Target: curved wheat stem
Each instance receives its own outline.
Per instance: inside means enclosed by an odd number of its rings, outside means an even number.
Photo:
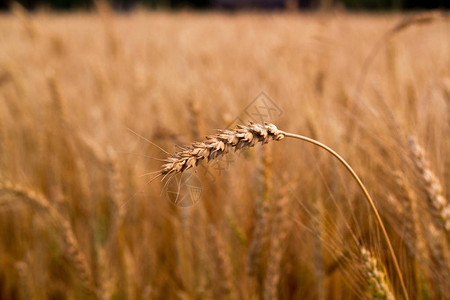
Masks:
[[[348,163],[335,151],[326,145],[315,140],[301,135],[285,132],[280,130],[273,124],[256,124],[251,122],[246,126],[239,125],[235,130],[219,130],[217,135],[208,136],[206,141],[194,143],[190,146],[183,147],[182,150],[168,158],[160,171],[158,176],[164,176],[163,178],[171,174],[181,173],[195,166],[204,159],[211,161],[226,154],[232,150],[236,151],[254,146],[259,142],[265,144],[272,140],[277,141],[286,138],[291,138],[301,140],[312,144],[325,150],[339,160],[350,173],[359,185],[372,210],[381,229],[389,249],[402,289],[405,299],[409,299],[408,293],[403,278],[400,267],[393,248],[383,222],[375,205],[371,197],[366,188],[356,173]]]
[[[409,299],[408,293],[405,285],[398,261],[386,230],[384,224],[374,203],[371,197],[366,188],[359,177],[353,169],[339,154],[329,147],[313,139],[300,135],[284,132],[281,133],[288,139],[288,137],[301,140],[315,145],[325,150],[331,154],[338,159],[341,164],[349,171],[352,176],[356,181],[361,189],[371,208],[382,231],[384,237],[388,246],[390,254],[392,258],[397,274],[399,278],[402,289],[405,299]]]

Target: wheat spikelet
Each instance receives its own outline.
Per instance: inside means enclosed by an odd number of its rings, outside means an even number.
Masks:
[[[275,209],[275,214],[272,225],[270,236],[270,241],[269,260],[268,260],[266,276],[264,283],[264,292],[263,299],[268,300],[277,299],[277,289],[280,276],[280,265],[283,253],[283,244],[288,232],[287,223],[287,219],[286,214],[288,205],[287,188],[285,185],[282,197],[276,202]]]
[[[276,126],[272,124],[266,124],[264,125],[251,123],[247,126],[239,125],[233,130],[218,130],[218,134],[207,137],[207,141],[193,143],[192,146],[186,146],[182,147],[183,150],[176,153],[171,157],[165,160],[167,163],[163,165],[160,174],[166,176],[172,174],[181,173],[193,167],[197,166],[199,162],[206,158],[209,161],[219,158],[233,150],[237,151],[241,149],[255,146],[257,142],[265,144],[272,140],[280,140],[284,138],[284,134],[278,130]]]
[[[414,137],[410,137],[409,142],[410,149],[414,163],[420,174],[424,189],[427,195],[431,212],[434,218],[435,224],[446,232],[448,238],[450,238],[450,206],[443,194],[442,188],[439,180],[430,168],[430,165],[425,156],[425,152]]]
[[[382,266],[372,254],[371,252],[364,247],[360,247],[360,252],[362,264],[362,272],[367,283],[370,292],[374,299],[394,300],[395,298],[390,286],[387,280],[387,277],[384,269]]]
[[[65,220],[61,220],[60,224],[62,231],[63,235],[63,239],[66,246],[67,255],[73,266],[75,270],[77,275],[85,288],[90,292],[96,295],[97,291],[95,287],[92,274],[85,256],[81,250],[77,240],[74,234],[69,222]]]

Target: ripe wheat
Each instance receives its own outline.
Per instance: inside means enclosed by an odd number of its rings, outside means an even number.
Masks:
[[[408,294],[401,270],[389,237],[383,222],[373,200],[359,177],[350,165],[336,151],[322,143],[310,138],[304,136],[286,132],[280,130],[273,124],[257,124],[250,122],[248,126],[238,125],[236,129],[232,130],[219,130],[218,134],[207,137],[207,141],[194,143],[190,146],[184,146],[182,151],[177,152],[176,154],[165,160],[166,164],[164,164],[156,177],[163,176],[163,179],[169,175],[183,172],[198,165],[200,161],[206,158],[208,161],[213,160],[226,154],[233,149],[236,151],[241,149],[255,146],[259,142],[265,144],[272,140],[278,141],[286,137],[307,142],[317,146],[325,150],[336,158],[347,169],[358,184],[361,189],[371,208],[381,229],[386,242],[402,287],[403,294],[405,299],[409,299]]]

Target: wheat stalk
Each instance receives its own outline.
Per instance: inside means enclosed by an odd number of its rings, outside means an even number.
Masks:
[[[272,140],[278,141],[287,138],[292,138],[307,142],[319,147],[325,150],[336,158],[347,169],[358,184],[362,191],[381,229],[386,242],[400,282],[405,299],[409,299],[408,293],[406,288],[398,261],[383,222],[373,200],[359,177],[346,160],[330,147],[313,139],[301,135],[285,132],[280,130],[273,124],[266,123],[263,125],[250,122],[248,126],[239,125],[233,130],[218,130],[217,135],[208,136],[206,141],[193,143],[191,146],[185,146],[178,152],[165,160],[166,164],[163,165],[156,178],[163,176],[164,180],[168,175],[173,174],[181,173],[198,165],[198,163],[204,159],[209,161],[223,156],[233,150],[237,151],[246,148],[253,147],[259,142],[265,144]]]

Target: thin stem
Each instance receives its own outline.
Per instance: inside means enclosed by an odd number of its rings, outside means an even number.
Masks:
[[[315,145],[325,150],[331,154],[341,162],[351,174],[357,182],[366,198],[378,222],[389,249],[396,271],[398,275],[404,296],[406,300],[410,299],[409,298],[408,294],[403,278],[398,261],[386,230],[384,224],[374,203],[371,197],[366,188],[356,173],[352,168],[339,154],[329,147],[313,139],[300,135],[284,132],[285,137],[288,137],[305,141]]]

